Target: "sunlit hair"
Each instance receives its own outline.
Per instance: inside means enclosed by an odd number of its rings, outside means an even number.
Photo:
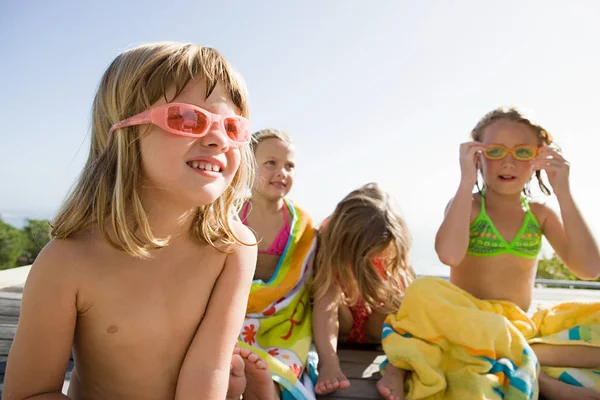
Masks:
[[[408,256],[411,240],[407,227],[393,198],[376,184],[371,183],[349,193],[337,206],[334,212],[320,230],[318,251],[315,262],[315,273],[313,285],[313,294],[315,301],[323,298],[329,288],[335,288],[343,303],[349,306],[354,305],[361,296],[371,307],[386,313],[393,313],[398,310],[406,288],[415,278],[415,274],[409,263]],[[371,260],[380,255],[391,246],[385,269],[387,276],[383,278],[377,271]]]
[[[533,129],[538,137],[538,146],[553,144],[553,137],[548,131],[528,117],[521,111],[514,107],[509,107],[503,106],[489,112],[480,120],[472,131],[471,136],[474,141],[483,142],[483,137],[485,133],[485,128],[495,122],[504,120],[511,121],[523,124]],[[538,169],[535,174],[539,184],[540,190],[546,195],[551,195],[550,189],[544,183],[541,177],[541,173]],[[522,191],[528,196],[531,194],[527,185]],[[478,183],[478,189],[481,191]]]
[[[241,77],[217,50],[193,44],[162,42],[138,46],[121,54],[112,62],[101,79],[92,107],[91,146],[86,164],[73,190],[65,201],[53,223],[52,236],[56,238],[66,238],[91,226],[97,227],[105,239],[113,246],[133,256],[149,257],[149,250],[167,246],[169,239],[156,237],[151,230],[147,214],[142,205],[139,190],[141,182],[140,131],[144,127],[136,126],[124,128],[115,133],[107,145],[107,135],[112,125],[147,109],[163,97],[168,103],[179,95],[192,79],[204,79],[207,87],[206,96],[210,95],[218,83],[224,84],[230,99],[246,118],[249,114],[246,86]],[[249,145],[240,146],[241,163],[230,185],[214,203],[198,207],[192,227],[193,233],[201,243],[209,243],[218,248],[225,244],[240,243],[230,225],[231,216],[237,213],[243,194],[253,179],[253,156]],[[174,89],[173,98],[167,98],[168,89]]]
[[[270,128],[261,130],[253,134],[251,142],[251,147],[254,153],[259,145],[264,141],[268,139],[278,139],[288,145],[293,145],[293,142],[289,134],[283,131],[275,129]]]

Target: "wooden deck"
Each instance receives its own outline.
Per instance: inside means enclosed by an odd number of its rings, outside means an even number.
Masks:
[[[342,345],[338,350],[338,354],[343,372],[347,376],[351,383],[351,387],[345,390],[341,390],[327,396],[319,396],[318,399],[334,399],[339,400],[362,399],[379,399],[375,385],[377,381],[381,376],[379,373],[379,364],[384,360],[384,354],[380,346],[369,345],[361,346]]]
[[[375,385],[379,377],[379,365],[383,358],[383,353],[380,346],[356,346],[342,345],[338,353],[343,371],[351,382],[351,388],[326,396],[320,396],[319,399],[333,399],[340,400],[363,399],[379,399]],[[22,285],[18,285],[0,289],[0,396],[2,391],[7,356],[15,334],[19,317],[22,293]],[[555,289],[535,288],[533,310],[540,304],[549,305],[566,301],[600,301],[600,290]],[[73,364],[71,359],[65,381],[65,389],[67,384]]]
[[[21,297],[20,291],[13,291],[9,288],[0,290],[0,375],[0,393],[2,390],[7,357],[15,334],[20,311]]]

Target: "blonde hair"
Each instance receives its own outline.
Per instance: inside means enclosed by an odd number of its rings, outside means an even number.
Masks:
[[[288,133],[277,129],[268,128],[259,131],[253,134],[251,142],[251,147],[253,152],[255,152],[259,145],[264,141],[268,139],[278,139],[285,143],[289,145],[293,145],[293,141]]]
[[[473,129],[471,133],[471,138],[475,141],[482,142],[485,128],[495,122],[503,120],[511,121],[523,124],[533,129],[538,137],[539,145],[549,145],[553,143],[553,137],[548,131],[528,117],[520,110],[515,107],[503,106],[489,112],[481,118],[477,124]],[[541,177],[541,172],[538,170],[536,174],[540,189],[545,195],[551,195],[550,189],[544,183]],[[526,195],[530,195],[529,188],[525,187],[523,190]]]
[[[114,247],[136,257],[149,257],[149,249],[162,248],[168,244],[169,238],[158,238],[153,234],[138,191],[141,181],[140,146],[139,142],[140,126],[123,128],[107,142],[107,133],[112,125],[147,109],[162,97],[169,103],[166,93],[169,88],[175,88],[174,98],[179,95],[190,81],[195,78],[204,79],[207,87],[206,98],[210,95],[218,83],[223,83],[232,101],[245,118],[249,115],[246,87],[241,77],[217,50],[193,44],[162,42],[138,46],[122,53],[111,63],[101,79],[92,107],[91,148],[84,168],[74,188],[63,204],[52,225],[52,237],[65,238],[91,226],[96,226],[107,241]],[[192,227],[192,232],[201,243],[220,244],[241,243],[230,227],[230,217],[237,213],[243,194],[253,179],[253,157],[249,145],[240,146],[241,163],[230,185],[216,201],[211,204],[198,207]]]
[[[315,274],[313,286],[314,299],[321,299],[331,287],[335,287],[340,297],[343,291],[343,303],[349,306],[354,305],[361,297],[372,307],[386,313],[392,313],[398,310],[406,287],[416,276],[408,260],[411,239],[406,225],[393,199],[375,183],[370,183],[348,194],[337,206],[334,212],[322,227],[319,234],[319,246],[315,262]],[[390,245],[394,248],[385,268],[388,276],[382,277],[370,260],[386,250]]]

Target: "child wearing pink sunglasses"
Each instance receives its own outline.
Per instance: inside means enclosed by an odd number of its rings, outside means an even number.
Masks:
[[[6,399],[65,398],[61,391],[71,349],[75,360],[68,394],[69,398],[152,399],[192,398],[207,399],[240,398],[245,386],[244,361],[235,345],[244,317],[256,260],[256,241],[249,229],[234,217],[253,178],[246,90],[240,77],[216,50],[193,44],[157,43],[138,46],[116,57],[103,76],[93,103],[91,145],[88,160],[74,189],[61,208],[52,226],[53,239],[38,257],[26,282],[18,330],[10,353],[3,387]]]

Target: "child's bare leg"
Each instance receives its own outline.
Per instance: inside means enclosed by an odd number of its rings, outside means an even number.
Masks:
[[[246,388],[243,394],[243,400],[276,400],[280,399],[279,386],[273,381],[267,366],[266,362],[262,360],[259,356],[247,349],[241,347],[240,354],[244,361],[245,366],[246,384]]]
[[[245,369],[244,360],[239,353],[240,349],[236,347],[233,354],[231,362],[231,367],[227,395],[226,400],[239,400],[241,397],[246,387],[246,379],[244,369]]]
[[[350,382],[344,374],[341,369],[337,354],[329,354],[331,355],[322,354],[319,360],[319,374],[317,382],[315,386],[315,392],[321,395],[350,387]],[[348,307],[340,305],[338,310],[339,330],[339,338],[347,337],[353,324],[353,317]]]
[[[600,348],[596,347],[577,345],[561,345],[535,344],[531,346],[538,359],[540,365],[546,366],[561,367],[584,368],[596,368],[600,367]]]
[[[387,316],[388,315],[384,314],[374,311],[369,316],[367,320],[366,327],[366,331],[369,342],[374,343],[381,343],[383,324]]]
[[[540,394],[544,396],[545,399],[550,400],[600,400],[600,392],[596,390],[567,384],[550,377],[541,371],[539,381]]]
[[[404,400],[404,384],[406,373],[406,371],[398,368],[389,363],[385,367],[383,376],[376,384],[377,389],[381,397],[387,400]]]
[[[535,344],[532,347],[538,359],[540,365],[558,367],[587,368],[596,368],[600,367],[600,348],[577,345],[561,345]],[[542,372],[539,379],[540,389],[540,393],[550,400],[569,399],[600,399],[600,392],[593,389],[580,387],[567,384],[550,377]]]

